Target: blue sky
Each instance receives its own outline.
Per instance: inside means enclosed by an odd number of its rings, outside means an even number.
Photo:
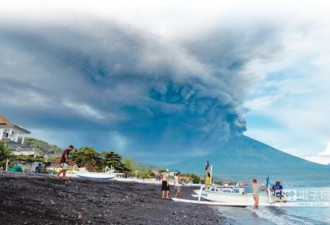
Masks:
[[[329,65],[330,49],[327,43],[330,37],[330,22],[325,1],[277,1],[264,3],[260,1],[221,1],[137,1],[126,1],[114,3],[107,1],[49,1],[32,1],[27,5],[22,1],[7,1],[0,11],[0,114],[32,131],[33,136],[64,146],[71,144],[95,146],[98,150],[112,149],[134,158],[154,160],[158,152],[179,153],[183,156],[192,155],[199,156],[207,154],[209,146],[215,146],[233,135],[245,134],[291,154],[321,163],[330,163],[330,129],[328,121],[330,89]]]

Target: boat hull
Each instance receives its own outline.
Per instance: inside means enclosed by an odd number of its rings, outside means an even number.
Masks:
[[[225,203],[230,203],[236,205],[253,205],[254,203],[254,199],[252,195],[253,194],[241,194],[221,193],[214,193],[202,192],[201,198],[202,198],[209,201]],[[259,203],[264,204],[268,204],[271,202],[268,195],[266,194],[259,194]]]
[[[203,190],[200,196],[200,190],[195,190],[194,192],[203,199],[209,201],[215,202],[226,203],[237,205],[253,205],[254,203],[254,199],[252,193],[234,193],[218,192]],[[272,203],[279,202],[279,199],[276,199],[273,195],[268,192],[263,192],[259,193],[259,204],[268,204]],[[285,196],[282,200],[282,201],[286,201],[286,200]]]
[[[115,174],[105,173],[89,172],[77,172],[75,173],[78,177],[86,179],[107,180],[113,179],[117,176]]]

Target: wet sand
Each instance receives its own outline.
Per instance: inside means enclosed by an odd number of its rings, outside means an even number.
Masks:
[[[205,224],[228,224],[228,221],[221,217],[216,207],[178,203],[171,200],[162,200],[160,193],[161,185],[127,182],[86,180],[75,178],[70,178],[67,180],[59,180],[54,177],[46,176],[39,176],[16,173],[0,173],[0,224],[110,224],[123,224],[127,225],[148,224],[154,225],[161,224],[178,224],[182,225]],[[184,186],[182,189],[182,198],[191,198],[193,187]]]

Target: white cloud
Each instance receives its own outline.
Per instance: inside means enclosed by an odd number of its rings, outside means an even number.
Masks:
[[[326,147],[325,151],[318,153],[318,156],[323,156],[330,157],[330,143],[328,143],[327,148]]]
[[[317,155],[309,156],[308,156],[304,158],[310,161],[326,165],[329,164],[330,164],[330,144],[329,142],[325,150],[321,152],[320,151]]]
[[[322,0],[306,1],[290,0],[267,1],[259,0],[249,0],[251,1],[239,0],[234,1],[226,0],[222,1],[214,0],[183,0],[179,1],[173,0],[164,1],[160,0],[142,0],[138,1],[130,0],[113,1],[103,0],[90,1],[68,0],[47,1],[37,0],[31,0],[28,2],[21,0],[1,1],[0,18],[3,21],[11,21],[16,20],[45,22],[54,21],[58,23],[64,23],[70,20],[76,20],[77,16],[82,15],[94,18],[101,18],[105,20],[118,20],[148,29],[163,36],[170,37],[184,37],[198,34],[220,23],[224,24],[228,23],[237,24],[252,18],[259,21],[272,20],[283,20],[287,23],[293,20],[292,15],[296,18],[318,18],[326,21],[328,13],[328,0]]]
[[[314,156],[307,156],[309,157],[304,157],[305,160],[306,158],[306,160],[320,164],[326,165],[330,164],[330,157],[326,157]]]
[[[0,17],[2,24],[21,23],[30,23],[35,26],[45,23],[66,24],[76,24],[77,15],[94,18],[119,21],[130,24],[161,36],[161,38],[174,40],[172,45],[170,41],[159,50],[172,54],[167,58],[162,55],[157,57],[150,50],[140,57],[144,60],[138,64],[141,68],[159,64],[166,60],[178,73],[197,74],[202,74],[201,79],[208,76],[207,72],[201,73],[206,69],[203,64],[178,47],[175,43],[192,37],[197,38],[218,26],[229,27],[236,27],[244,21],[248,24],[258,21],[270,21],[277,23],[279,28],[278,33],[282,39],[283,48],[271,53],[272,57],[266,54],[260,59],[254,60],[246,66],[246,71],[257,71],[256,79],[261,81],[253,91],[246,105],[251,110],[249,114],[264,115],[272,118],[284,127],[280,129],[260,129],[250,126],[247,134],[293,154],[302,156],[317,152],[330,136],[330,128],[327,123],[330,112],[328,101],[330,97],[330,67],[328,61],[330,57],[330,48],[328,42],[330,35],[328,9],[328,1],[324,0],[308,1],[289,0],[269,1],[256,0],[222,1],[215,0],[203,1],[177,1],[173,0],[165,1],[146,0],[140,1],[108,1],[104,0],[90,1],[67,0],[49,1],[32,0],[28,2],[24,1],[13,0],[1,2]],[[1,68],[7,68],[22,76],[13,76],[7,73],[1,73],[0,78],[37,84],[40,77],[39,63],[31,69],[29,74],[24,73],[26,69],[25,65],[34,60],[27,54],[20,54],[7,52],[2,55],[7,58]],[[33,89],[29,92],[15,91],[15,96],[0,94],[1,100],[13,105],[28,104],[35,106],[47,106],[50,99]],[[64,101],[64,105],[85,117],[94,117],[100,120],[111,117],[89,103],[72,101]],[[53,82],[49,73],[44,73],[41,79],[48,80],[51,85],[46,87],[50,89],[54,86],[70,89],[70,82],[64,79],[59,83]],[[80,84],[77,89],[88,90],[92,92],[98,92]],[[117,137],[118,146],[124,146],[122,139]],[[275,73],[279,73],[271,80],[267,79]],[[125,98],[126,96],[113,96],[113,98]],[[158,68],[151,66],[150,70],[154,71]],[[242,43],[247,34],[243,33]],[[1,50],[9,50],[2,45]],[[15,66],[21,61],[20,67]],[[59,73],[66,74],[66,70]],[[285,76],[280,73],[286,71]],[[154,46],[148,46],[152,50]]]
[[[314,141],[305,142],[301,140],[308,140],[308,136],[301,136],[303,135],[293,133],[283,128],[274,128],[265,124],[262,128],[258,128],[248,129],[246,135],[269,145],[277,149],[299,157],[304,157],[313,154],[317,149],[321,149],[324,144],[321,142]]]
[[[43,96],[40,92],[39,94],[36,90],[22,89],[24,90],[16,89],[8,89],[9,93],[3,92],[5,91],[0,92],[0,103],[5,104],[9,104],[13,106],[22,106],[37,107],[48,108],[52,98],[48,98],[48,96]]]
[[[128,144],[129,140],[128,138],[121,134],[117,132],[111,132],[110,135],[109,143],[111,143],[113,147],[114,145],[115,151],[119,151],[120,153],[124,153],[126,152],[126,148]]]
[[[92,120],[95,118],[97,119],[101,119],[101,120],[106,118],[106,116],[102,113],[96,109],[88,105],[83,103],[81,104],[76,103],[66,100],[64,100],[62,104],[72,110],[81,115],[87,117]]]
[[[317,154],[327,141],[330,135],[330,128],[327,122],[330,114],[330,105],[326,103],[330,100],[330,76],[329,78],[330,67],[326,60],[330,58],[330,48],[328,44],[330,37],[330,29],[328,20],[318,21],[306,17],[302,20],[295,20],[295,24],[289,24],[286,31],[282,33],[283,41],[283,48],[277,56],[277,60],[264,64],[253,63],[249,65],[255,70],[259,71],[261,80],[255,87],[251,93],[245,105],[250,109],[247,115],[248,125],[249,123],[247,134],[257,139],[260,139],[273,146],[279,146],[280,149],[292,154],[302,157],[310,156],[310,160],[318,160],[323,163],[327,162],[327,159],[321,159]],[[266,129],[261,131],[259,125],[255,126],[258,116],[268,117],[272,123],[265,123],[264,126],[272,129],[275,123],[278,128],[275,132],[270,132]],[[256,121],[249,121],[249,117]],[[303,21],[307,22],[303,25]]]
[[[244,103],[244,107],[248,108],[249,110],[253,110],[257,111],[264,110],[270,107],[278,98],[278,96],[274,95],[276,96],[264,96],[252,99],[253,100],[248,100],[248,101]]]

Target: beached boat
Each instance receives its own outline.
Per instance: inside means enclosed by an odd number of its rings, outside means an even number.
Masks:
[[[116,177],[116,175],[114,174],[98,172],[81,172],[77,171],[79,172],[75,172],[76,175],[81,178],[91,179],[106,180],[112,179]]]
[[[209,201],[221,203],[230,205],[245,206],[254,205],[254,200],[252,194],[251,187],[222,187],[210,186],[205,188],[203,186],[200,190],[195,190],[195,193],[199,196],[199,200],[202,199]],[[279,199],[275,198],[272,192],[267,188],[259,193],[259,204],[262,205],[273,204],[271,203],[279,202]],[[282,197],[282,201],[286,201],[286,197]]]
[[[194,204],[203,205],[220,206],[239,207],[243,207],[252,206],[254,205],[254,201],[253,203],[237,203],[225,202],[209,201],[205,201],[186,199],[172,198],[173,201],[178,202]],[[286,205],[286,202],[274,202],[272,203],[259,203],[259,206],[278,207],[284,207],[289,205]]]
[[[104,172],[87,172],[89,171],[79,169],[76,165],[73,170],[73,172],[77,177],[82,178],[89,179],[106,180],[114,179],[116,176],[116,174],[114,172],[113,168],[106,167]]]
[[[231,206],[238,206],[240,207],[253,206],[255,203],[252,193],[252,187],[247,186],[241,187],[238,184],[234,186],[217,186],[212,183],[212,165],[209,165],[208,160],[205,170],[207,174],[206,185],[201,186],[199,190],[194,191],[193,197],[198,197],[198,200],[180,199],[173,198],[174,201],[198,204],[214,205]],[[269,177],[267,177],[266,182],[265,188],[259,193],[259,205],[266,206],[273,206],[277,204],[283,204],[283,202],[286,202],[286,198],[282,196],[281,200],[275,198],[269,187]],[[205,200],[207,201],[202,201],[202,199]]]

